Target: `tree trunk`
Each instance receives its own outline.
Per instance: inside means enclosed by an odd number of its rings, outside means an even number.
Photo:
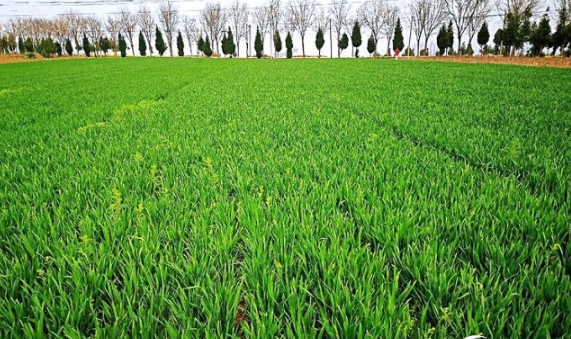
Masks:
[[[411,26],[409,32],[408,47],[407,56],[410,56],[410,49],[411,51],[410,47],[412,35],[412,24],[409,26]]]
[[[456,53],[458,56],[460,51],[461,45],[461,37],[459,29],[457,31],[457,39],[458,41]]]
[[[389,37],[388,39],[387,46],[387,56],[391,56],[391,50],[390,46],[391,38],[393,37]]]
[[[302,50],[303,58],[305,58],[305,49],[304,38],[305,38],[303,34],[302,36]]]
[[[416,48],[417,46],[417,53],[416,51],[417,56],[420,56],[420,38],[417,38],[416,42],[417,42]]]
[[[431,55],[430,54],[428,48],[428,41],[429,39],[427,35],[425,39],[425,44],[424,46],[427,52],[427,56]]]

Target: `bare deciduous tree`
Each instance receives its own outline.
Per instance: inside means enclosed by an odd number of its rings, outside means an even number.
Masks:
[[[382,14],[383,18],[382,32],[387,40],[387,50],[386,54],[389,55],[392,53],[390,47],[394,32],[396,27],[397,21],[399,17],[400,11],[399,7],[395,5],[387,5],[384,10]]]
[[[84,20],[75,11],[69,11],[63,14],[64,21],[65,20],[69,28],[68,35],[69,40],[73,40],[77,54],[79,54],[81,44],[79,42],[79,36],[82,29],[82,25],[84,24]]]
[[[362,3],[364,4],[359,8],[358,13],[359,20],[366,26],[368,27],[375,42],[375,45],[377,45],[381,35],[383,31],[384,22],[383,21],[386,8],[382,0],[373,0]]]
[[[271,0],[266,7],[266,11],[267,19],[270,30],[270,36],[273,37],[275,33],[279,30],[279,24],[283,17],[284,13],[283,13],[280,0]],[[270,54],[273,47],[273,43],[270,43]]]
[[[129,41],[131,48],[133,56],[135,55],[135,51],[134,47],[133,38],[134,33],[137,26],[137,16],[133,14],[126,8],[121,8],[119,11],[119,19],[121,30],[125,35]]]
[[[117,55],[118,49],[118,33],[120,29],[119,19],[114,16],[109,16],[105,24],[106,29],[108,33],[109,33],[111,38],[112,44],[111,46],[115,56]]]
[[[332,28],[336,35],[337,42],[341,41],[341,36],[343,29],[347,23],[348,14],[351,8],[347,0],[338,0],[333,2],[329,10],[329,13],[332,19]],[[340,58],[341,50],[338,45],[338,56]]]
[[[257,28],[260,32],[262,43],[263,44],[265,40],[266,34],[268,33],[269,25],[268,16],[267,14],[269,10],[268,10],[267,6],[262,6],[253,12],[253,17],[254,23],[257,27]]]
[[[445,11],[452,21],[456,28],[457,38],[457,51],[459,51],[462,45],[462,38],[466,32],[471,21],[472,21],[475,14],[478,8],[480,0],[443,0],[445,5]],[[524,1],[522,0],[515,0],[518,1]],[[509,2],[511,0],[505,0]]]
[[[183,28],[183,30],[187,38],[189,47],[190,49],[190,55],[192,55],[192,46],[193,42],[197,42],[198,40],[198,31],[197,22],[196,18],[187,16],[184,16],[182,20]]]
[[[211,3],[207,3],[205,8],[202,12],[201,20],[204,27],[210,35],[210,39],[213,41],[216,46],[217,54],[220,55],[219,47],[219,43],[223,28],[225,24],[226,16],[225,12],[222,9],[220,3]]]
[[[527,11],[532,13],[536,11],[540,3],[540,0],[497,0],[497,6],[499,11],[503,13],[509,12],[517,16],[522,15]]]
[[[93,48],[94,55],[97,59],[99,48],[99,38],[101,37],[102,29],[102,22],[97,17],[93,16],[86,17],[86,28],[87,28],[86,32],[91,41]]]
[[[137,13],[137,19],[148,48],[151,56],[153,55],[153,41],[155,34],[156,23],[149,8],[146,6],[141,6]]]
[[[472,46],[471,46],[473,38],[492,11],[492,7],[489,0],[478,0],[476,4],[476,8],[475,9],[474,14],[468,24],[467,32],[468,34],[468,46],[469,50],[472,50]]]
[[[425,11],[424,8],[425,4],[423,0],[415,0],[410,2],[408,8],[408,20],[410,27],[411,33],[414,33],[416,40],[417,56],[421,55],[420,54],[420,41],[424,32],[424,28],[423,19]],[[409,46],[410,44],[410,37],[409,39]]]
[[[313,0],[291,0],[288,4],[288,8],[289,20],[293,30],[298,32],[300,34],[302,42],[302,54],[305,59],[305,37],[308,30],[312,25],[313,20],[315,15],[316,6],[316,2]]]
[[[177,28],[179,21],[179,16],[178,9],[174,6],[172,2],[168,1],[159,6],[159,21],[165,33],[166,38],[168,47],[170,51],[170,56],[173,57],[174,55],[173,46],[173,42],[174,34],[176,34]]]
[[[423,26],[422,30],[424,33],[425,40],[424,43],[424,48],[428,51],[428,42],[430,38],[439,27],[445,22],[446,16],[445,5],[442,0],[420,0],[421,5],[420,6],[422,10],[420,11],[421,18],[420,22]]]
[[[249,16],[249,9],[247,3],[242,3],[241,0],[234,0],[229,9],[229,13],[231,24],[236,41],[237,53],[239,57],[240,51],[240,40],[247,37],[248,24]]]

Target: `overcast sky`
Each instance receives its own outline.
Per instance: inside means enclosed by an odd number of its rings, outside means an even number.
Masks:
[[[87,15],[94,15],[104,17],[117,13],[123,6],[134,12],[142,5],[147,5],[152,9],[156,9],[160,3],[166,1],[136,0],[0,0],[0,23],[6,22],[13,17],[31,17],[52,18],[70,10]],[[198,16],[200,12],[208,1],[215,2],[215,0],[172,0],[183,15]],[[307,54],[318,54],[314,44],[315,32],[310,32],[306,39]],[[502,22],[498,15],[492,15],[488,21],[492,37]],[[404,13],[407,0],[393,0],[389,2],[398,4],[401,8],[401,20],[404,20]],[[261,6],[267,0],[241,0],[253,7]],[[541,11],[545,10],[548,5],[553,10],[555,0],[542,0]],[[354,11],[366,0],[349,0]],[[327,32],[326,43],[323,49],[324,54],[329,54],[330,46]],[[379,51],[384,51],[388,42],[384,39],[379,42]],[[429,43],[429,48],[432,52],[436,48],[434,36]],[[295,47],[299,47],[300,41],[295,33],[294,42]],[[408,27],[405,26],[405,45],[408,41]],[[363,35],[365,43],[369,33],[363,28]],[[227,6],[231,1],[219,1],[223,6]],[[266,39],[266,50],[269,50],[270,39]],[[329,4],[332,0],[321,0],[321,4]],[[366,43],[361,49],[366,50]]]

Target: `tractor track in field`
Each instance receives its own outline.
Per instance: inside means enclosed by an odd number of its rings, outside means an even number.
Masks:
[[[378,128],[385,128],[394,136],[399,140],[404,140],[409,142],[416,147],[427,148],[435,150],[447,156],[455,162],[470,166],[471,168],[479,170],[484,173],[496,175],[505,179],[515,179],[532,197],[540,198],[540,194],[545,194],[552,195],[559,185],[534,186],[530,185],[530,173],[519,171],[510,171],[499,168],[490,163],[482,163],[474,160],[469,157],[459,153],[454,150],[444,146],[424,141],[409,133],[407,133],[396,127],[386,123],[373,116],[368,115],[364,112],[354,112],[354,114],[366,120],[372,121]],[[569,208],[566,196],[568,195],[563,195],[561,204],[552,207],[558,211],[565,211]]]

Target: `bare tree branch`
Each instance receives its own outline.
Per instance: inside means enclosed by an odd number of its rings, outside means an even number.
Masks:
[[[174,34],[176,34],[177,28],[179,21],[179,15],[178,10],[171,1],[167,1],[159,6],[159,19],[167,40],[167,44],[170,52],[170,56],[173,57],[174,56],[173,43]]]
[[[127,37],[131,46],[132,54],[135,55],[135,51],[134,47],[133,38],[134,33],[137,26],[137,17],[128,10],[128,8],[121,8],[119,11],[119,19],[121,30]]]
[[[293,30],[299,32],[302,42],[302,54],[305,59],[305,37],[308,30],[312,25],[312,22],[315,16],[316,8],[316,2],[313,0],[291,0],[288,4],[288,10],[290,22]]]
[[[374,40],[376,45],[377,45],[381,35],[383,31],[384,21],[383,23],[384,16],[384,12],[386,9],[383,0],[373,0],[371,1],[364,2],[362,6],[358,9],[358,16],[360,20],[364,25],[368,27]]]
[[[214,42],[216,46],[217,54],[220,55],[219,47],[219,43],[220,39],[226,19],[226,15],[221,6],[220,3],[211,3],[207,3],[205,8],[202,12],[201,20],[204,27],[210,35],[210,39]]]
[[[241,38],[247,38],[247,34],[249,18],[249,9],[247,3],[242,3],[241,0],[234,0],[230,7],[229,11],[229,15],[232,29],[234,30],[233,33],[236,39],[237,53],[238,57],[240,54],[240,42]]]
[[[397,21],[399,17],[400,11],[399,7],[395,5],[386,5],[382,13],[382,18],[383,16],[382,23],[383,23],[382,30],[383,34],[387,40],[387,50],[386,54],[391,56],[391,51],[390,46],[393,35],[396,27]]]
[[[153,54],[153,40],[155,35],[155,31],[156,23],[149,8],[145,6],[141,6],[137,13],[137,19],[142,32],[147,44],[151,57]]]
[[[329,13],[332,19],[332,28],[336,35],[337,42],[339,42],[341,39],[342,32],[347,23],[348,14],[351,8],[351,7],[347,0],[338,0],[332,3],[329,9]],[[341,51],[338,45],[338,57],[340,57]]]

